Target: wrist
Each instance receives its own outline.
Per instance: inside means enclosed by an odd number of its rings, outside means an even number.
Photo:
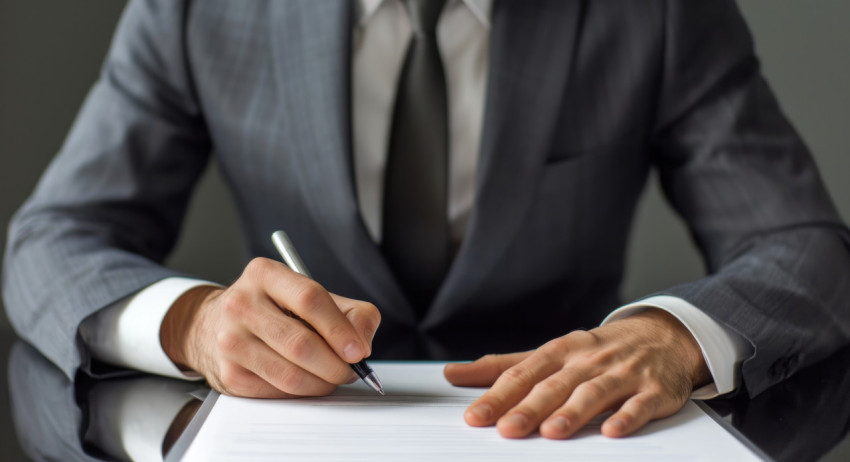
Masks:
[[[178,298],[171,306],[163,319],[160,329],[160,340],[163,350],[172,362],[183,371],[192,370],[189,346],[193,341],[190,329],[198,320],[198,316],[206,302],[216,294],[222,291],[220,287],[210,286],[198,286],[187,291]]]
[[[676,350],[682,362],[687,365],[687,369],[694,389],[698,388],[711,382],[712,378],[701,349],[695,338],[683,323],[670,313],[665,310],[655,308],[633,315],[644,318],[654,323],[659,329],[672,335],[672,341],[671,348]]]

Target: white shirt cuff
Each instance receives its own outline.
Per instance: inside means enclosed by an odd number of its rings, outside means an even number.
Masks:
[[[200,375],[181,371],[170,359],[163,350],[160,340],[160,327],[166,313],[176,300],[190,289],[201,286],[218,284],[196,279],[173,277],[164,279],[96,313],[84,321],[80,327],[81,337],[91,351],[94,358],[107,363],[159,375],[184,379],[201,379]]]
[[[744,337],[715,321],[702,311],[681,298],[663,295],[647,298],[619,308],[611,313],[603,320],[602,325],[649,309],[656,308],[666,311],[678,319],[693,335],[700,347],[714,382],[692,391],[691,399],[708,399],[734,391],[740,382],[740,363],[752,354],[753,347]]]

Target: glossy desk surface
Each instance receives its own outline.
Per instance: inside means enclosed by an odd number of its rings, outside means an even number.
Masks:
[[[116,441],[102,441],[92,437],[92,428],[102,428],[99,438],[118,437],[120,431],[110,432],[111,422],[96,421],[102,413],[95,409],[92,396],[106,390],[109,396],[131,388],[148,390],[144,403],[134,403],[155,409],[157,400],[175,402],[167,420],[171,438],[178,436],[200,404],[199,400],[190,398],[174,400],[173,396],[186,397],[191,389],[198,395],[198,385],[170,379],[140,375],[97,381],[80,375],[74,384],[28,345],[18,341],[9,347],[8,368],[2,372],[9,386],[8,399],[18,447],[2,449],[6,456],[22,453],[35,460],[113,460],[122,458],[114,448],[122,446]],[[709,401],[709,405],[723,425],[771,459],[785,461],[827,460],[832,461],[850,461],[850,345],[826,359],[751,400],[743,396]],[[158,440],[149,442],[151,453],[160,453],[173,442]]]

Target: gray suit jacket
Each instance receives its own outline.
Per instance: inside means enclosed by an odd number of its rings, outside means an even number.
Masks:
[[[383,324],[375,343],[376,358],[468,358],[485,353],[529,349],[573,329],[593,327],[618,303],[627,238],[635,206],[651,168],[656,167],[671,203],[687,222],[709,270],[708,277],[664,291],[687,300],[751,341],[756,353],[743,364],[744,384],[754,394],[827,354],[850,337],[850,234],[838,217],[804,145],[783,116],[761,75],[748,31],[733,0],[534,0],[497,2],[494,10],[489,81],[475,203],[469,230],[446,279],[425,318],[419,322],[359,217],[351,173],[349,95],[351,3],[339,0],[242,1],[210,0],[138,0],[129,3],[100,79],[88,99],[62,151],[12,223],[4,272],[4,298],[16,330],[70,375],[89,358],[77,334],[79,323],[92,313],[174,272],[160,265],[174,243],[192,188],[213,153],[235,196],[249,256],[275,256],[268,237],[274,229],[287,229],[317,278],[331,291],[374,302],[383,312]]]

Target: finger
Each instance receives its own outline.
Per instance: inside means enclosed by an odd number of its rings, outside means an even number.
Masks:
[[[260,282],[265,293],[279,306],[289,310],[311,326],[331,347],[340,357],[349,363],[359,362],[364,357],[366,346],[347,318],[342,313],[329,294],[321,285],[309,278],[294,272],[282,263],[267,259],[258,258],[251,261],[246,270]]]
[[[488,387],[492,385],[504,371],[525,359],[534,352],[527,352],[499,355],[488,355],[470,363],[451,363],[446,365],[444,369],[444,374],[447,380],[452,384],[456,386],[475,387]]]
[[[251,336],[257,337],[282,356],[330,383],[344,384],[351,375],[350,367],[327,345],[326,341],[313,331],[300,320],[291,317],[282,313],[275,303],[264,296],[244,290],[230,292],[226,301],[229,326],[241,326],[237,329],[218,333],[217,338],[219,349],[224,352],[244,349],[244,342]]]
[[[565,403],[577,385],[586,379],[582,376],[588,372],[569,369],[563,369],[535,385],[527,396],[518,404],[507,412],[497,423],[498,429],[501,435],[510,438],[522,438],[537,430],[542,422]]]
[[[544,355],[532,354],[523,361],[505,370],[494,383],[492,387],[469,407],[464,415],[466,422],[473,426],[486,426],[494,424],[497,420],[526,396],[537,383],[543,380],[558,370],[561,365]]]
[[[381,315],[379,310],[374,304],[367,302],[348,298],[331,293],[331,297],[339,308],[362,338],[366,347],[365,357],[371,356],[371,348],[373,339],[381,321]]]
[[[253,373],[282,392],[296,396],[321,396],[329,394],[337,387],[333,384],[325,381],[284,358],[259,339],[254,337],[244,340],[241,348],[231,350],[231,357],[225,358]],[[222,376],[222,381],[228,386],[228,377]]]
[[[232,396],[255,398],[262,398],[275,399],[290,398],[294,396],[278,389],[252,372],[234,363],[231,362],[221,368],[218,375],[207,378],[210,386],[221,393]]]
[[[562,439],[570,436],[583,427],[593,418],[603,412],[612,408],[614,404],[621,401],[632,392],[632,384],[625,382],[621,378],[609,374],[599,376],[578,385],[562,407],[557,410],[540,425],[541,436],[552,439]]]
[[[656,393],[644,392],[632,397],[625,402],[622,407],[604,422],[601,429],[605,436],[616,438],[627,436],[645,426],[649,421],[669,416],[681,409],[685,402],[679,402],[674,398]]]
[[[262,307],[254,311],[267,311],[266,316],[257,316],[248,323],[249,330],[258,338],[278,354],[292,363],[329,383],[338,384],[346,383],[350,379],[352,372],[350,365],[341,359],[329,346],[324,339],[300,321],[285,315],[272,307]]]

